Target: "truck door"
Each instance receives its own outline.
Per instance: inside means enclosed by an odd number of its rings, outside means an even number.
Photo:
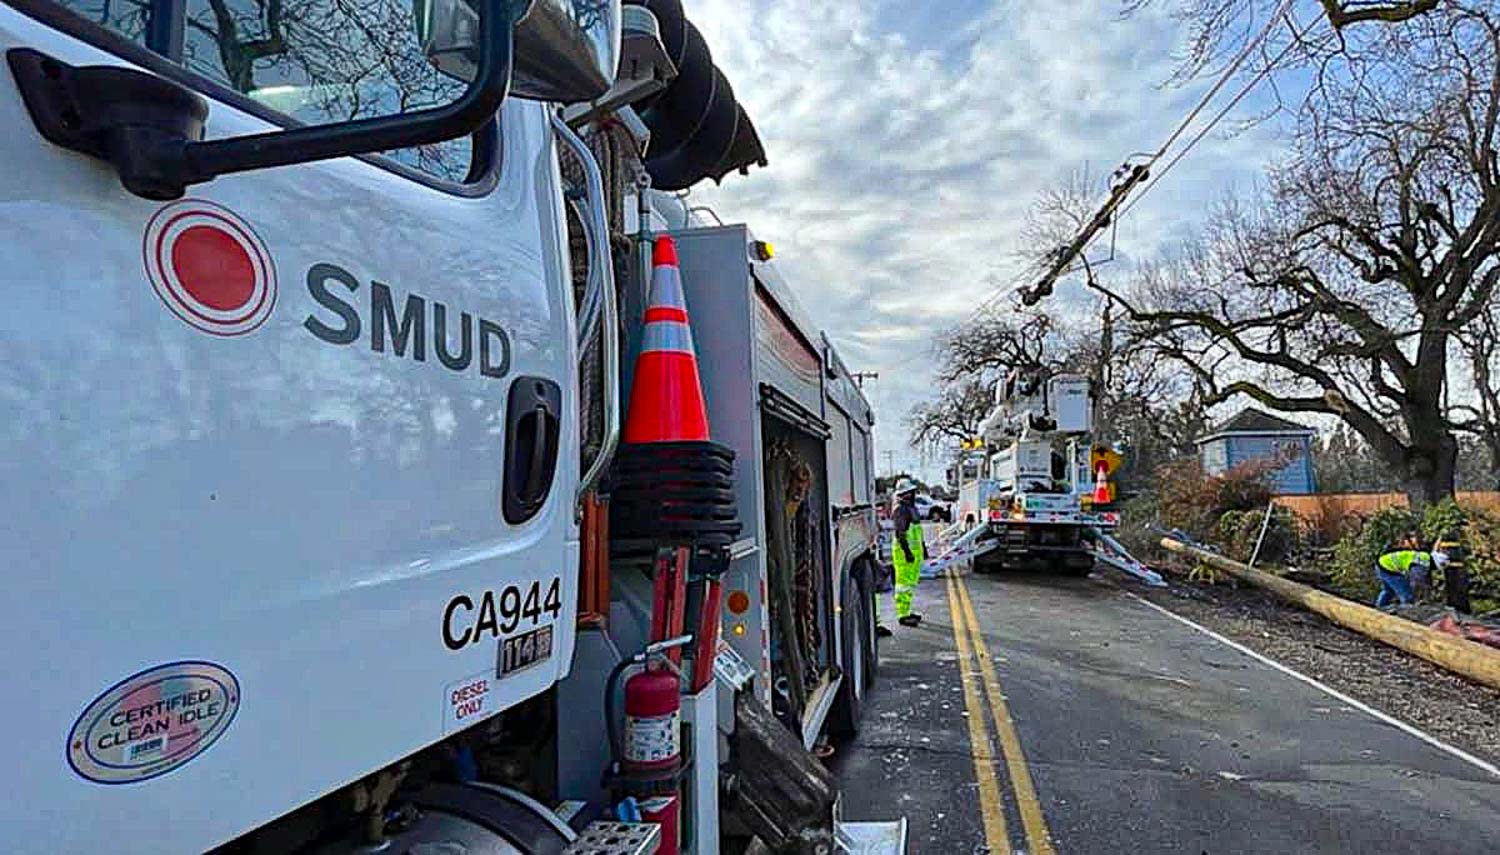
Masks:
[[[573,325],[552,137],[543,105],[509,100],[495,128],[472,139],[369,158],[350,158],[223,176],[167,203],[128,194],[107,163],[51,145],[39,135],[8,69],[0,72],[0,263],[7,284],[0,319],[0,562],[6,569],[0,636],[11,653],[0,683],[5,728],[19,735],[0,796],[0,851],[195,851],[214,846],[545,689],[567,670],[574,622],[576,445]],[[208,136],[240,135],[294,122],[347,118],[439,102],[452,84],[432,71],[411,35],[409,5],[328,0],[10,0],[0,7],[0,50],[31,48],[70,65],[126,65],[179,81],[209,101]]]

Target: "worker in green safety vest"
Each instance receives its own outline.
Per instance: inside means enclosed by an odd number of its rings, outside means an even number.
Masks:
[[[1382,586],[1375,603],[1378,608],[1384,608],[1398,602],[1403,605],[1414,602],[1412,579],[1413,571],[1422,572],[1433,566],[1440,570],[1448,564],[1448,556],[1441,552],[1429,552],[1411,548],[1406,548],[1384,553],[1377,560],[1376,575]]]
[[[918,489],[914,481],[904,478],[899,481],[895,491],[898,504],[893,516],[894,532],[891,555],[895,571],[894,599],[898,623],[908,628],[920,625],[923,616],[912,611],[912,599],[920,577],[920,570],[925,557],[922,526],[915,505],[915,499]]]

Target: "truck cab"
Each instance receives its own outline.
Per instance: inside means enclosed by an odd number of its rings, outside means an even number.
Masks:
[[[432,66],[408,8],[392,2],[354,10],[332,2],[19,0],[0,7],[0,44],[9,64],[0,88],[5,174],[0,233],[11,303],[0,322],[5,358],[0,556],[12,569],[2,625],[15,656],[2,679],[4,696],[38,701],[6,707],[5,726],[30,735],[12,756],[0,816],[0,848],[8,852],[188,852],[219,846],[545,691],[569,671],[573,648],[579,535],[575,515],[580,479],[576,314],[550,105],[511,97],[488,119],[446,141],[222,174],[172,193],[144,184],[105,154],[128,132],[106,128],[134,87],[151,89],[157,106],[122,120],[127,128],[188,104],[207,143],[385,119],[463,99],[465,86]],[[56,109],[64,126],[105,131],[72,148],[60,144],[46,111]],[[559,4],[531,11],[577,24]]]
[[[775,412],[799,419],[815,483],[806,503],[817,595],[797,606],[818,628],[776,638],[768,614],[769,541],[747,537],[732,550],[741,598],[727,597],[721,646],[710,636],[685,655],[717,666],[662,733],[689,744],[667,788],[686,808],[629,816],[616,743],[620,677],[671,640],[647,636],[660,614],[630,597],[646,577],[613,559],[606,485],[629,379],[620,338],[638,326],[657,223],[650,199],[765,159],[744,109],[710,82],[722,75],[676,3],[659,0],[389,0],[357,6],[321,0],[10,0],[0,7],[0,114],[7,120],[0,239],[12,304],[0,320],[4,491],[0,509],[12,593],[0,610],[12,658],[0,684],[11,703],[0,720],[19,734],[0,810],[0,850],[8,852],[422,852],[453,845],[484,853],[667,851],[711,855],[734,834],[834,834],[838,792],[805,747],[831,727],[853,728],[874,649],[862,576],[873,542],[868,405],[817,328],[763,317],[795,304],[783,291],[730,317],[700,316],[752,360],[777,336],[796,335],[808,380]],[[762,434],[788,384],[733,386],[745,362],[704,372],[720,440],[734,447],[741,417],[751,428],[737,483],[742,517],[760,527],[784,502],[765,500]],[[781,825],[746,829],[718,809],[720,781],[757,747],[772,775],[801,762],[827,796],[802,817],[766,801],[755,808]],[[774,729],[749,734],[742,715],[779,694],[788,649],[810,649],[812,700],[777,707]],[[680,103],[707,92],[714,121],[682,127]],[[724,270],[748,270],[743,239]]]

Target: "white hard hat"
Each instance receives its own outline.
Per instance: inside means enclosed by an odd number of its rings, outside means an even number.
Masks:
[[[898,481],[894,492],[898,496],[915,492],[919,489],[917,485],[911,478],[903,478]]]

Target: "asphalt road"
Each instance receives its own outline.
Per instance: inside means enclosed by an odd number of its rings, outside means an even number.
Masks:
[[[1500,777],[1190,627],[1100,580],[1002,574],[922,581],[916,602],[925,622],[882,641],[880,680],[866,703],[861,734],[835,756],[847,819],[890,819],[903,814],[910,823],[908,852],[947,855],[990,852],[1131,853],[1494,853],[1500,850]]]

